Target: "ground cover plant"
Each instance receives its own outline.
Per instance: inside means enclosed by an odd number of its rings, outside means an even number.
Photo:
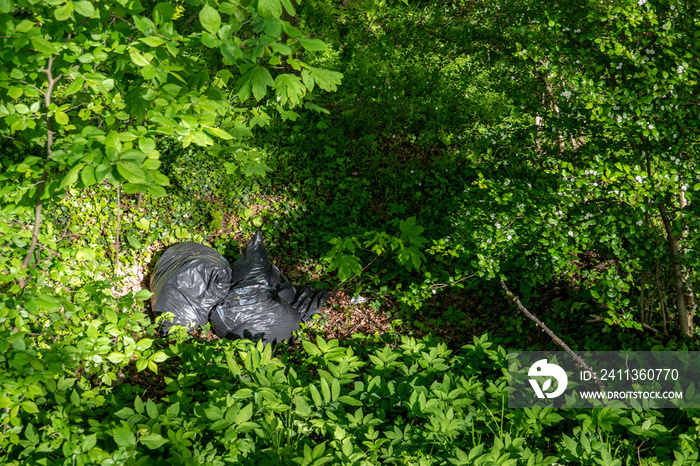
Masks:
[[[474,2],[276,1],[228,2],[62,1],[4,0],[0,2],[0,454],[2,464],[475,464],[696,465],[700,418],[694,410],[508,410],[505,361],[507,351],[559,348],[505,297],[499,280],[574,350],[698,350],[696,328],[698,143],[698,7],[674,0],[603,2],[543,2],[492,0]],[[210,331],[159,338],[149,307],[148,275],[165,248],[186,239],[206,243],[233,260],[258,228],[284,276],[331,291],[330,303],[294,343],[273,348],[219,340]]]

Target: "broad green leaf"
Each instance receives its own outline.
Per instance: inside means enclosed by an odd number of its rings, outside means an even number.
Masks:
[[[281,0],[281,2],[284,7],[284,8],[290,16],[296,16],[296,12],[292,2],[291,0]]]
[[[72,95],[81,90],[85,82],[85,78],[80,77],[76,79],[66,88],[65,92],[66,96]]]
[[[154,433],[150,433],[139,438],[139,443],[146,445],[150,449],[155,449],[159,448],[163,445],[169,441],[165,439],[160,435]]]
[[[328,270],[330,272],[337,269],[339,278],[342,282],[347,280],[355,275],[359,275],[363,270],[358,257],[348,254],[337,254],[332,260]]]
[[[279,97],[281,105],[285,105],[289,102],[293,106],[298,105],[306,92],[306,88],[299,78],[297,76],[290,74],[279,74],[275,80],[275,87],[276,95]]]
[[[246,176],[251,176],[255,175],[263,177],[267,174],[265,173],[272,171],[272,169],[263,163],[255,161],[249,161],[244,165],[243,170],[243,174]]]
[[[147,187],[147,191],[151,194],[157,197],[163,197],[167,196],[167,193],[165,189],[161,186],[157,185],[148,185]]]
[[[265,19],[264,26],[264,32],[269,36],[275,38],[279,38],[281,34],[282,30],[281,24],[280,20],[275,18]]]
[[[341,82],[343,76],[342,73],[337,72],[333,71],[316,68],[310,68],[313,73],[314,81],[316,85],[327,91],[336,91],[338,86]]]
[[[133,63],[140,67],[148,66],[150,64],[150,60],[148,58],[149,54],[142,54],[136,49],[132,48],[129,52],[131,59]]]
[[[37,37],[33,37],[29,40],[31,40],[33,47],[38,51],[42,53],[51,54],[55,54],[59,52],[54,45],[44,39]]]
[[[145,43],[151,47],[157,47],[163,44],[165,42],[160,37],[154,36],[148,36],[150,37],[145,37],[140,39],[141,41]]]
[[[159,363],[163,362],[168,359],[168,357],[164,352],[160,351],[158,351],[149,357],[149,359],[155,362]]]
[[[70,0],[68,2],[54,10],[54,14],[55,18],[59,21],[64,21],[68,20],[71,16],[73,12],[73,4]]]
[[[156,24],[160,25],[171,21],[176,12],[175,8],[168,2],[161,2],[156,5],[153,10],[153,19]]]
[[[201,10],[199,14],[199,19],[204,29],[212,34],[216,34],[221,26],[221,19],[219,14],[217,10],[206,4]]]
[[[265,67],[256,65],[249,69],[238,81],[239,88],[238,92],[239,96],[243,101],[247,100],[252,92],[256,100],[259,101],[265,96],[268,87],[274,86],[274,81],[270,73]]]
[[[14,86],[10,86],[8,90],[7,89],[7,94],[12,98],[16,100],[17,99],[18,99],[23,95],[24,91],[22,88]]]
[[[259,0],[257,8],[258,13],[264,18],[279,18],[282,14],[282,6],[280,0]]]
[[[39,410],[35,402],[29,401],[24,401],[21,403],[22,409],[22,410],[26,412],[26,413],[33,414],[39,412]]]
[[[145,183],[145,175],[142,168],[131,162],[127,161],[121,161],[117,163],[117,170],[121,176],[131,183]]]
[[[87,165],[80,173],[84,186],[87,187],[96,184],[95,171],[95,167],[92,165]]]
[[[304,48],[309,51],[324,51],[328,50],[328,46],[320,39],[311,39],[299,37],[298,36],[297,40]]]
[[[139,15],[132,16],[137,29],[145,36],[153,36],[157,31],[156,25],[149,19],[143,16]]]
[[[144,154],[148,155],[155,149],[156,145],[155,141],[149,137],[142,137],[138,139],[138,147]]]
[[[347,404],[351,406],[358,406],[356,407],[362,406],[362,402],[356,399],[349,396],[344,395],[339,397],[338,400],[339,401],[343,403]]]
[[[73,3],[75,11],[79,14],[86,17],[94,18],[99,16],[96,10],[93,5],[91,1],[77,1]]]
[[[0,0],[0,13],[4,14],[5,13],[9,13],[13,10],[15,5],[14,0]]]
[[[148,399],[147,403],[146,404],[146,411],[149,417],[154,420],[158,418],[159,414],[158,408],[152,399]]]
[[[112,433],[114,441],[116,442],[118,446],[122,448],[126,448],[130,447],[136,443],[136,438],[130,427],[126,426],[122,426],[113,429]]]
[[[303,417],[308,417],[312,415],[312,411],[305,399],[298,395],[295,395],[294,399],[294,403],[296,407],[296,413]]]
[[[250,420],[253,414],[253,403],[249,403],[249,404],[242,408],[238,413],[235,418],[234,422],[239,425]]]
[[[56,122],[62,125],[64,125],[68,124],[69,120],[69,118],[67,114],[63,112],[59,111],[55,111],[54,118]]]
[[[216,127],[205,127],[204,129],[209,132],[215,136],[225,140],[229,140],[234,138],[229,134],[229,133],[220,128]]]
[[[59,189],[69,186],[73,184],[78,180],[79,172],[85,165],[84,163],[80,163],[73,167],[67,174],[64,178],[59,186]]]

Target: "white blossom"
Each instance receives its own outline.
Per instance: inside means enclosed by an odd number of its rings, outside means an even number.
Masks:
[[[568,233],[569,236],[573,238],[574,236],[574,232],[570,230]]]
[[[642,183],[643,181],[642,177],[639,175],[638,174],[635,178],[638,183]]]
[[[640,228],[643,224],[643,220],[640,220],[636,222],[637,226],[640,226]]]
[[[677,69],[677,73],[680,74],[681,74],[685,71],[685,67],[683,65],[679,65]]]
[[[638,5],[643,6],[646,2],[648,0],[638,0]]]

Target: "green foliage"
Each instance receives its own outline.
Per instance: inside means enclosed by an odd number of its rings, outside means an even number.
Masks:
[[[698,19],[694,6],[664,0],[601,2],[353,2],[319,1],[312,4],[270,0],[237,3],[85,1],[41,4],[23,1],[0,1],[0,205],[0,454],[3,464],[503,464],[680,465],[698,463],[700,421],[690,412],[507,410],[505,348],[551,349],[553,345],[506,303],[496,285],[503,276],[522,301],[574,349],[693,350],[697,342],[673,337],[682,319],[680,302],[693,314],[698,269],[697,154]],[[147,273],[165,247],[186,239],[210,244],[231,259],[240,253],[239,241],[260,228],[284,273],[368,298],[361,312],[400,317],[384,337],[356,335],[343,341],[325,337],[330,327],[278,351],[237,342],[199,340],[183,332],[171,340],[158,339],[147,313]],[[21,261],[33,240],[34,208],[41,188],[45,216],[29,268]],[[357,310],[336,304],[316,324],[339,317]],[[111,279],[118,256],[125,276]]]
[[[544,465],[559,461],[610,464],[636,459],[638,442],[643,441],[653,453],[648,464],[697,459],[697,444],[689,449],[686,444],[697,440],[697,425],[688,419],[632,413],[629,418],[619,416],[622,410],[604,409],[577,413],[568,420],[550,410],[503,411],[506,396],[505,349],[496,346],[484,335],[454,352],[435,340],[401,337],[398,347],[358,336],[346,345],[318,337],[315,344],[304,340],[302,351],[291,359],[273,356],[271,347],[223,340],[215,344],[194,340],[176,340],[150,358],[160,368],[149,383],[156,390],[151,397],[143,394],[132,362],[122,383],[90,383],[85,375],[28,385],[19,404],[12,403],[13,391],[2,400],[12,413],[4,418],[10,426],[2,437],[4,463],[37,462],[102,462],[106,461],[186,464],[191,461],[246,462],[305,464],[319,461],[346,464],[389,462],[421,462],[427,464],[527,464]],[[12,354],[27,350],[16,336]],[[610,442],[618,429],[625,439],[622,443]],[[135,346],[144,349],[155,343],[142,339]]]

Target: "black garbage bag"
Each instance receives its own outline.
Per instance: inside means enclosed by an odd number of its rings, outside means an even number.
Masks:
[[[308,322],[317,313],[329,297],[329,293],[324,290],[317,290],[309,286],[304,286],[296,291],[295,299],[291,304],[296,310],[300,314],[302,322]]]
[[[227,296],[231,286],[231,267],[228,261],[217,251],[207,246],[193,242],[183,242],[170,247],[164,253],[157,263],[151,277],[152,307],[156,317],[166,312],[172,312],[175,317],[171,320],[163,322],[161,332],[164,337],[173,325],[181,325],[193,330],[207,324],[211,310]]]
[[[265,343],[279,343],[290,339],[301,323],[309,320],[322,306],[328,297],[328,293],[306,286],[297,291],[271,262],[267,253],[261,233],[258,231],[249,243],[246,250],[234,264],[232,278],[233,285],[228,295],[211,313],[210,318],[214,330],[219,337],[233,339],[243,338],[255,341],[261,340]]]

